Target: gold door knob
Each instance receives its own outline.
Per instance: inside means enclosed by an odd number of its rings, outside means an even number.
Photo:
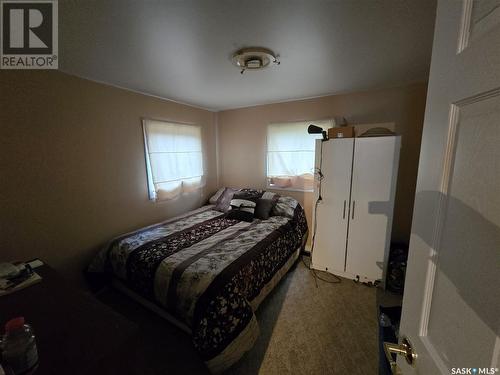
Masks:
[[[408,364],[415,367],[415,363],[417,358],[417,354],[415,353],[412,345],[408,338],[403,337],[400,344],[396,344],[387,342],[384,342],[384,351],[387,359],[391,367],[392,374],[401,374],[400,370],[397,365],[395,360],[393,360],[392,354],[395,354],[403,356]]]

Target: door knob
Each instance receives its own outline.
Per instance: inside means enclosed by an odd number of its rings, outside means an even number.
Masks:
[[[396,344],[387,342],[384,342],[384,351],[387,359],[389,363],[393,374],[402,374],[395,360],[393,360],[392,354],[400,355],[404,357],[407,363],[413,367],[415,367],[415,363],[417,356],[411,343],[407,337],[403,337],[400,344]]]

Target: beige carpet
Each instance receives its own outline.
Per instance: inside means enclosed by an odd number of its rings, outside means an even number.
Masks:
[[[261,330],[261,335],[256,345],[229,374],[376,374],[378,369],[376,289],[356,284],[350,280],[342,279],[341,284],[329,284],[320,280],[316,283],[312,274],[301,262],[282,282],[262,305],[258,311],[257,316]]]
[[[343,279],[340,284],[330,284],[317,280],[317,286],[312,273],[300,262],[296,267],[289,272],[262,304],[257,312],[261,333],[255,347],[239,362],[227,372],[228,375],[277,374],[368,374],[373,375],[378,373],[377,320],[377,290]],[[109,290],[99,295],[100,299],[137,323],[144,331],[138,346],[138,371],[143,374],[203,374],[207,373],[185,334],[117,292]]]

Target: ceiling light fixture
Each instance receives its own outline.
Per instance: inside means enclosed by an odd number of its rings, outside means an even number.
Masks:
[[[237,51],[233,54],[232,59],[233,64],[241,69],[240,73],[243,74],[247,70],[260,70],[268,67],[271,63],[275,65],[280,65],[280,61],[278,59],[279,56],[275,55],[270,49],[258,47],[250,47],[248,48],[243,48]]]

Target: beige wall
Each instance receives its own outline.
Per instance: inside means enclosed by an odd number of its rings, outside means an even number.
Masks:
[[[40,257],[67,275],[76,278],[101,245],[114,236],[173,216],[201,205],[217,187],[216,144],[218,140],[220,185],[265,188],[265,149],[266,125],[271,122],[328,118],[333,115],[345,115],[351,123],[396,122],[396,130],[403,136],[394,225],[394,239],[407,240],[409,235],[426,91],[426,83],[399,88],[325,97],[314,99],[225,111],[216,113],[139,94],[52,71],[1,71],[0,76],[0,124],[2,131],[0,142],[0,261]],[[150,117],[202,125],[207,185],[202,192],[183,196],[171,202],[156,203],[148,201],[141,117]],[[302,202],[310,219],[313,194],[288,192]]]
[[[40,257],[66,274],[76,277],[98,248],[113,236],[169,217],[199,206],[216,187],[215,124],[215,113],[104,85],[53,71],[1,71],[0,76],[0,121],[2,133],[0,142],[1,196],[0,261]],[[195,193],[170,202],[155,203],[148,200],[141,120],[142,116],[198,124],[202,125],[206,160],[207,187],[203,193]]]
[[[427,87],[425,82],[398,88],[330,96],[306,100],[258,106],[219,112],[218,121],[221,186],[265,188],[266,128],[268,123],[275,122],[321,119],[333,116],[345,116],[351,124],[362,123],[395,122],[397,133],[402,134],[402,144],[393,229],[393,239],[397,241],[408,241],[411,227],[411,221],[418,161]],[[296,197],[304,206],[310,223],[312,207],[312,193],[286,192],[286,194]]]

